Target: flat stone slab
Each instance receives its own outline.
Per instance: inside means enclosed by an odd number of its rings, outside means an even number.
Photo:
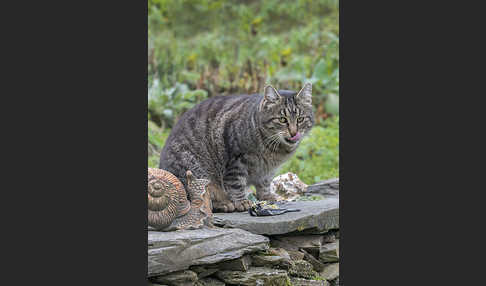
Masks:
[[[319,232],[324,232],[330,229],[339,229],[339,197],[328,197],[318,201],[305,201],[289,202],[284,206],[287,208],[296,208],[302,210],[299,212],[292,212],[274,216],[267,216],[257,217],[251,216],[248,212],[226,213],[214,213],[214,224],[220,226],[227,228],[238,228],[243,229],[255,234],[274,235],[283,234],[310,229]]]
[[[310,195],[311,194],[319,194],[325,196],[339,196],[339,178],[335,178],[316,183],[307,187],[306,194]]]
[[[202,229],[166,232],[148,231],[148,277],[167,274],[171,272],[188,269],[190,266],[197,265],[211,264],[228,260],[236,259],[247,253],[268,249],[269,245],[269,239],[264,236],[251,233],[241,229],[204,228]]]
[[[289,278],[286,271],[283,270],[264,267],[252,267],[247,271],[238,271],[224,270],[216,272],[216,276],[221,280],[228,284],[233,285],[243,285],[248,286],[267,285],[271,286],[284,285],[289,285]]]

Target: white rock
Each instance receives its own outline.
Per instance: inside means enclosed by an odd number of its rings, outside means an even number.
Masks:
[[[271,193],[275,195],[279,201],[282,200],[293,201],[306,192],[307,186],[305,183],[300,180],[296,174],[289,172],[288,173],[275,177],[272,182],[270,188]]]

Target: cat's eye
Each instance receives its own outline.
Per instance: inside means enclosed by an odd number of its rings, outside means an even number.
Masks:
[[[288,122],[286,121],[288,120],[284,117],[280,117],[279,120],[279,122],[284,123]]]
[[[298,119],[298,123],[302,123],[304,121],[304,117],[299,117]]]

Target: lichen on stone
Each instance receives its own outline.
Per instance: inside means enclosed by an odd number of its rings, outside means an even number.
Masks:
[[[318,276],[317,272],[313,270],[313,266],[308,262],[303,260],[297,260],[299,261],[294,261],[288,271],[289,275],[296,277],[299,277],[308,279],[312,279],[317,276]]]

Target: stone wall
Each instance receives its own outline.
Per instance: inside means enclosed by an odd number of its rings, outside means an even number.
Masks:
[[[302,211],[269,217],[253,217],[246,213],[215,214],[215,228],[169,232],[148,231],[149,257],[148,279],[150,285],[197,285],[201,286],[234,285],[339,285],[339,193],[327,194],[322,201],[303,201],[289,203],[289,208],[298,208]]]

